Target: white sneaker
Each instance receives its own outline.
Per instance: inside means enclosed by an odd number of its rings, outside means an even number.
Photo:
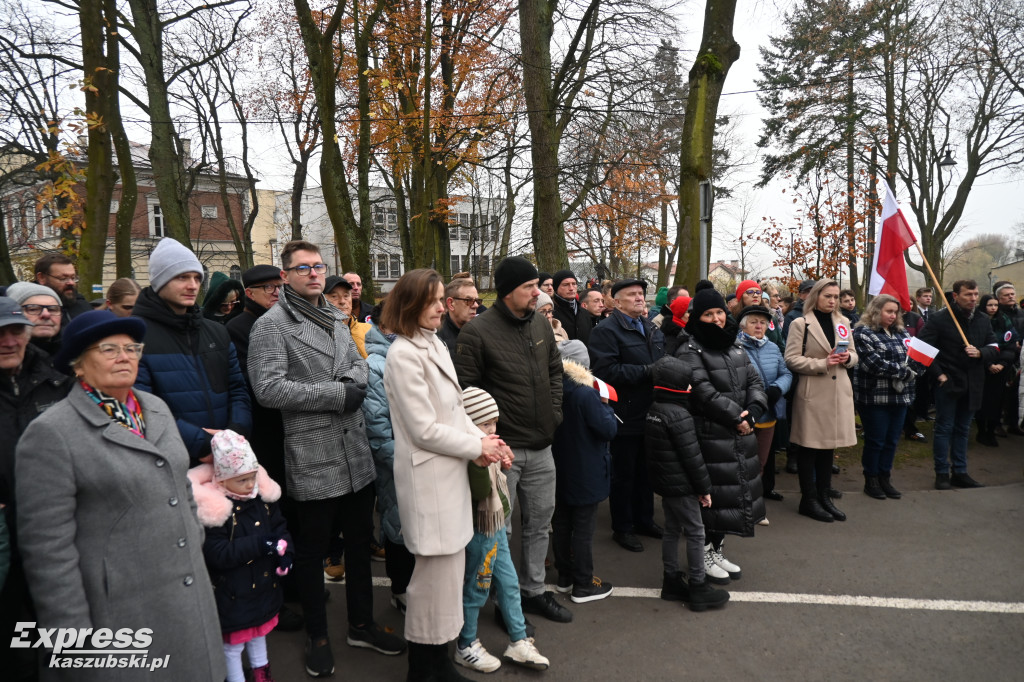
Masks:
[[[766,516],[765,518],[764,518],[757,522],[757,525],[764,526],[768,526],[770,525],[769,521]]]
[[[705,574],[708,580],[712,583],[721,585],[725,585],[731,582],[729,573],[715,563],[710,544],[705,547],[704,563],[705,565]]]
[[[710,548],[714,563],[728,573],[730,579],[737,580],[741,578],[741,568],[724,557],[722,550],[723,545],[717,550],[710,544],[706,546],[706,551]]]
[[[548,659],[539,653],[534,644],[534,638],[525,638],[514,642],[510,643],[503,656],[510,661],[529,668],[539,670],[547,670],[550,664]]]
[[[467,648],[460,648],[456,645],[455,662],[464,667],[480,672],[488,673],[496,671],[501,665],[501,661],[492,655],[484,648],[479,639],[475,639]]]

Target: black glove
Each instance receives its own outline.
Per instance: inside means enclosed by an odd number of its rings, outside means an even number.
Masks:
[[[293,567],[293,559],[291,555],[286,553],[279,558],[278,565],[276,572],[278,575],[283,576],[287,574]]]
[[[261,553],[271,556],[277,556],[277,548],[278,536],[271,534],[262,534],[259,539],[259,546]]]
[[[781,389],[777,386],[772,385],[767,390],[767,403],[769,408],[773,408],[782,395]]]
[[[344,413],[352,412],[359,409],[365,398],[366,392],[366,383],[345,383],[345,390],[343,410]]]

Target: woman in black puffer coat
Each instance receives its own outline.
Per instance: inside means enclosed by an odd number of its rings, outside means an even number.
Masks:
[[[697,293],[691,302],[686,330],[689,336],[677,349],[676,356],[689,365],[692,377],[691,408],[703,456],[712,481],[714,506],[702,510],[708,544],[705,548],[705,568],[710,581],[722,584],[741,576],[740,567],[726,559],[721,552],[725,532],[746,537],[754,535],[755,524],[765,517],[760,468],[753,425],[767,409],[767,399],[759,374],[742,348],[736,344],[738,329],[736,323],[727,321],[725,301],[721,294],[711,288]]]

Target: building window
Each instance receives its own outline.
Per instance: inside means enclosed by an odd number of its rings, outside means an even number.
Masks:
[[[201,208],[201,217],[204,219],[217,219],[218,215],[218,207],[215,205],[202,205]]]
[[[229,271],[229,275],[231,280],[237,281],[241,281],[241,268],[237,265],[231,265]]]
[[[167,236],[165,222],[160,205],[154,204],[150,206],[150,237],[161,238]]]
[[[119,200],[111,200],[110,207],[110,214],[115,214],[119,211]]]
[[[390,277],[393,279],[397,279],[401,277],[402,263],[400,255],[390,255]]]

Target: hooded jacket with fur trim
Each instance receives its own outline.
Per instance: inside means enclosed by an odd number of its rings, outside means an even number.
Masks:
[[[556,467],[556,499],[559,503],[574,506],[581,506],[599,503],[608,497],[610,490],[611,465],[609,442],[615,437],[618,427],[613,408],[603,402],[594,386],[594,377],[582,364],[563,358],[563,420],[555,433],[552,449]]]
[[[277,503],[281,496],[281,487],[269,477],[262,465],[257,472],[258,495],[250,500],[234,500],[227,497],[213,481],[213,467],[209,464],[202,464],[188,471],[200,521],[207,529],[203,550],[215,596],[222,632],[230,633],[265,624],[277,615],[284,601],[280,580],[276,572],[280,558],[275,552],[268,554],[264,544],[270,539],[275,545],[281,538],[288,542],[286,553],[294,557],[293,542]]]

